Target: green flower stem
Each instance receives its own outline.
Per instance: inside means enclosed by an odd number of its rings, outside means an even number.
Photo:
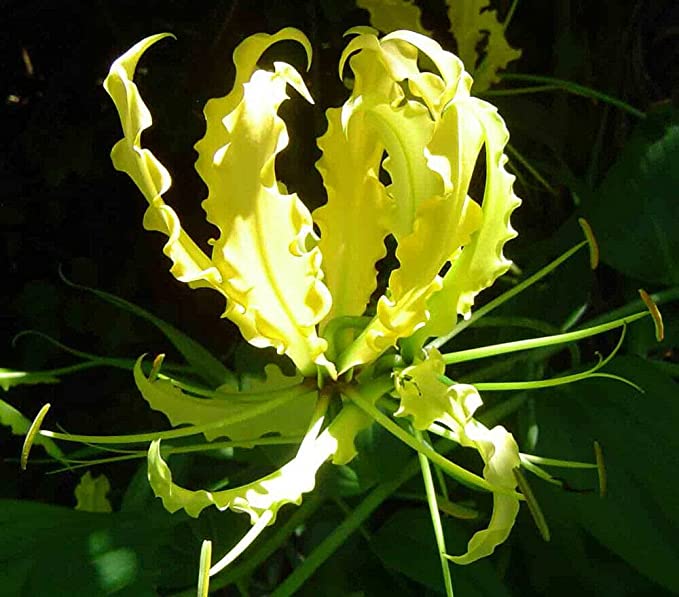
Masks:
[[[644,311],[609,322],[572,332],[537,338],[516,341],[449,353],[442,355],[445,363],[449,365],[513,352],[557,345],[576,341],[614,329],[623,325],[628,324],[650,315],[648,311]]]
[[[530,162],[527,158],[522,155],[518,150],[508,143],[506,146],[507,153],[520,164],[553,196],[558,196],[557,192],[542,175]]]
[[[535,85],[526,87],[486,90],[478,95],[483,98],[488,97],[500,97],[530,94],[535,93],[556,91],[561,90],[562,86],[555,84],[546,84],[542,85]]]
[[[410,460],[394,478],[375,487],[341,524],[324,539],[285,580],[272,595],[272,597],[287,597],[294,594],[314,573],[363,523],[376,509],[400,487],[420,471],[419,459],[417,457]],[[440,441],[435,443],[434,448],[436,452],[442,455],[456,448],[458,444],[453,444],[447,441]],[[224,586],[218,584],[221,577],[212,582],[213,587]],[[194,594],[188,592],[177,597],[189,597]]]
[[[513,17],[515,11],[518,5],[519,0],[513,0],[513,1],[507,13],[505,20],[502,25],[503,30],[506,31]]]
[[[396,477],[375,487],[362,502],[352,510],[351,514],[324,539],[285,580],[273,593],[271,597],[287,597],[293,595],[336,550],[345,542],[394,491],[417,473],[420,469],[418,458],[414,458],[406,465]]]
[[[594,325],[620,319],[641,309],[647,308],[645,303],[640,299],[636,299],[619,308],[601,315],[589,321],[589,325]],[[656,305],[660,305],[676,301],[679,301],[679,285],[656,293],[650,294],[650,297]]]
[[[452,477],[466,485],[489,491],[500,491],[484,479],[448,460],[430,447],[415,438],[404,430],[352,388],[344,388],[343,393],[355,404],[374,419],[380,425],[410,447],[431,460],[435,464],[439,466]],[[513,492],[508,492],[514,495],[518,495]],[[506,489],[501,493],[507,493]]]
[[[473,312],[471,317],[458,323],[452,331],[448,334],[435,339],[427,344],[427,348],[439,348],[472,324],[479,319],[526,289],[550,273],[582,248],[588,244],[587,241],[582,241],[542,268],[537,272],[501,295],[497,297],[482,307]]]
[[[80,435],[62,433],[46,430],[40,430],[40,435],[54,439],[81,443],[110,444],[145,443],[159,439],[163,440],[180,438],[200,434],[206,431],[218,428],[231,423],[239,422],[244,419],[236,417],[230,417],[209,423],[161,432],[153,432],[137,434],[123,435],[98,436]],[[289,393],[276,399],[262,404],[260,408],[253,408],[248,411],[248,418],[257,416],[282,404],[301,394]],[[311,391],[305,386],[297,386],[304,387],[303,395],[316,392],[316,390]]]
[[[251,448],[255,446],[272,445],[298,445],[304,436],[298,435],[296,436],[283,436],[265,437],[248,440],[214,442],[195,444],[184,446],[173,446],[166,444],[161,445],[162,456],[236,448]],[[67,461],[70,466],[50,471],[50,473],[55,473],[89,467],[101,464],[146,458],[148,458],[148,450],[136,450],[132,451],[125,451],[122,455],[90,460],[78,459],[71,459]],[[117,450],[106,449],[117,453]],[[99,449],[103,449],[98,446],[93,446]],[[44,462],[52,462],[51,459]],[[35,459],[36,463],[41,461]]]
[[[525,317],[486,317],[478,322],[476,327],[499,327],[503,328],[512,327],[519,327],[533,330],[547,335],[559,333],[565,331],[542,320]],[[572,366],[574,367],[580,362],[580,352],[576,344],[566,346],[571,354]]]
[[[343,500],[339,498],[334,498],[332,501],[345,516],[349,516],[352,511],[352,507]],[[367,541],[371,541],[372,537],[368,530],[365,526],[361,525],[357,530],[362,537]]]
[[[513,74],[505,73],[500,75],[502,80],[511,81],[516,81],[541,84],[556,85],[566,92],[581,96],[599,100],[614,106],[635,116],[642,119],[647,116],[644,112],[619,99],[606,94],[594,89],[566,80],[551,77],[527,74]]]
[[[315,492],[307,495],[299,507],[292,511],[291,516],[282,524],[271,527],[273,533],[263,541],[259,543],[248,553],[248,557],[240,563],[228,568],[215,578],[211,579],[210,586],[213,591],[229,586],[249,576],[262,564],[273,555],[298,528],[315,513],[323,502],[323,498]],[[174,594],[170,597],[196,597],[195,587]]]
[[[520,453],[521,462],[527,461],[535,464],[560,468],[583,469],[593,469],[597,468],[597,465],[593,463],[580,462],[576,461],[567,461],[558,459],[546,458],[530,454]]]
[[[418,451],[418,459],[421,470],[434,533],[437,545],[443,578],[447,597],[454,597],[450,569],[450,562],[444,557],[447,552],[437,499],[435,490],[429,461],[427,457]],[[424,445],[425,444],[423,436],[421,432],[414,430],[414,435],[416,439]]]
[[[471,383],[480,391],[507,391],[534,390],[548,388],[573,383],[594,377],[613,379],[627,384],[641,392],[644,392],[641,388],[632,382],[614,374],[595,373],[593,369],[581,373],[575,374],[543,380],[512,382],[491,382]]]

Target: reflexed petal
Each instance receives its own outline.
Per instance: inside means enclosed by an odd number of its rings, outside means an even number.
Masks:
[[[146,38],[134,46],[114,62],[104,82],[104,87],[114,101],[121,120],[124,136],[113,148],[111,155],[115,168],[128,174],[143,193],[149,204],[144,219],[144,228],[163,232],[169,239],[163,250],[173,263],[171,271],[179,280],[189,283],[192,288],[206,286],[217,288],[221,280],[220,274],[213,266],[210,260],[183,230],[174,211],[163,202],[162,196],[171,186],[171,177],[165,168],[148,149],[142,149],[140,139],[141,133],[152,125],[152,118],[132,79],[139,59],[148,47],[171,34],[160,34]]]
[[[269,524],[273,524],[279,508],[288,503],[301,504],[303,494],[314,489],[316,473],[322,464],[336,451],[337,443],[327,431],[303,443],[295,458],[276,471],[260,479],[239,487],[220,491],[188,490],[173,483],[170,469],[161,456],[159,440],[154,441],[149,448],[148,457],[148,478],[155,495],[162,499],[164,506],[171,514],[183,508],[190,516],[197,517],[204,508],[214,506],[221,510],[229,509],[236,512],[246,512],[254,525],[266,511],[274,515]]]
[[[205,438],[210,441],[218,437],[227,437],[233,440],[256,439],[268,433],[278,433],[282,435],[298,435],[306,432],[315,404],[317,394],[299,387],[303,380],[302,376],[286,377],[273,365],[266,366],[266,381],[253,381],[245,392],[226,386],[217,389],[213,398],[199,398],[184,393],[170,381],[162,379],[150,380],[141,371],[141,357],[134,367],[134,376],[137,387],[151,408],[163,412],[174,427],[184,424],[201,425],[223,421],[223,425],[204,431]]]
[[[197,166],[208,186],[209,196],[203,203],[209,221],[219,228],[219,237],[214,241],[213,260],[223,274],[225,295],[229,298],[225,315],[237,324],[246,339],[256,347],[274,346],[279,353],[286,353],[305,375],[313,374],[316,364],[333,368],[323,355],[327,344],[316,335],[315,325],[328,313],[331,302],[330,293],[322,282],[321,255],[318,247],[307,251],[305,247],[306,238],[314,233],[310,213],[297,196],[282,193],[275,176],[275,158],[288,144],[287,130],[276,110],[286,98],[286,87],[289,83],[310,100],[299,73],[287,64],[276,63],[276,72],[256,71],[244,86],[240,100],[229,113],[208,112],[208,117],[224,124],[222,132],[210,121],[205,139],[197,144],[200,156]],[[205,152],[213,149],[218,142],[224,144],[213,153],[209,167]]]
[[[486,183],[482,206],[483,222],[480,228],[458,258],[454,260],[444,278],[443,289],[429,301],[430,321],[423,331],[423,336],[438,336],[447,334],[454,328],[457,313],[469,318],[476,295],[493,284],[495,280],[509,269],[511,261],[505,257],[503,250],[506,243],[517,235],[510,222],[511,213],[522,203],[513,190],[514,177],[505,170],[507,158],[503,152],[509,136],[504,122],[493,105],[473,97],[469,101],[472,109],[469,113],[474,115],[482,127],[485,145],[486,163]]]
[[[446,556],[457,564],[468,564],[492,553],[496,547],[508,537],[519,510],[519,499],[507,493],[514,491],[517,485],[513,470],[520,466],[518,446],[510,433],[502,425],[489,429],[473,417],[475,412],[483,403],[477,391],[473,386],[465,384],[446,385],[440,378],[446,369],[442,358],[437,350],[431,350],[425,360],[403,370],[396,376],[396,389],[401,400],[396,416],[411,416],[415,429],[426,429],[434,422],[440,423],[452,431],[460,445],[477,449],[484,462],[483,476],[497,491],[493,491],[493,511],[488,528],[475,533],[469,542],[467,552],[460,556]]]
[[[273,36],[261,34],[247,39],[236,51],[237,76],[234,90],[225,98],[208,103],[205,114],[208,121],[206,137],[196,145],[199,152],[197,167],[208,186],[209,195],[204,204],[209,220],[219,228],[220,236],[214,243],[212,259],[208,258],[183,231],[173,210],[162,202],[161,195],[170,187],[170,175],[150,152],[140,147],[140,135],[151,123],[151,117],[132,80],[138,59],[148,47],[165,36],[153,36],[139,43],[114,63],[105,84],[119,111],[126,136],[114,148],[112,155],[116,168],[128,172],[151,204],[144,218],[144,227],[164,232],[170,238],[164,250],[173,260],[172,274],[193,286],[211,286],[228,298],[225,315],[237,324],[248,341],[257,346],[273,346],[281,353],[286,352],[305,375],[314,374],[317,365],[325,366],[331,376],[335,369],[324,357],[326,342],[317,336],[315,326],[329,310],[331,301],[328,290],[322,282],[321,255],[317,248],[307,251],[305,245],[307,237],[313,234],[311,216],[296,195],[288,195],[275,179],[274,165],[276,156],[287,144],[287,131],[276,110],[286,97],[285,88],[289,83],[311,101],[300,75],[286,63],[275,63],[275,72],[253,71],[260,55],[275,41],[289,39],[301,41],[310,57],[310,47],[305,37],[298,30],[286,29]]]
[[[367,423],[365,413],[352,405],[347,405],[326,429],[318,434],[323,420],[319,419],[307,433],[295,457],[289,462],[273,473],[253,482],[236,488],[213,492],[202,490],[194,491],[183,488],[173,483],[170,469],[161,456],[159,440],[152,442],[148,454],[148,478],[156,496],[161,498],[166,509],[173,513],[183,508],[190,516],[197,517],[204,508],[214,505],[221,510],[230,509],[234,511],[248,513],[254,525],[266,511],[274,515],[269,524],[273,524],[278,508],[287,503],[301,504],[303,494],[314,489],[316,473],[324,462],[332,457],[335,464],[345,464],[355,456],[354,440],[356,435]]]

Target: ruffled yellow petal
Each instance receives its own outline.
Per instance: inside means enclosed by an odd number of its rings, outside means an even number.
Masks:
[[[144,228],[163,232],[169,239],[164,248],[164,253],[174,262],[171,271],[179,280],[189,283],[193,287],[209,286],[217,289],[222,277],[210,260],[181,227],[175,212],[162,201],[162,196],[171,186],[171,177],[166,169],[149,150],[141,147],[140,134],[152,124],[151,114],[141,98],[137,87],[132,80],[139,59],[148,47],[171,34],[158,34],[145,39],[134,46],[114,62],[104,82],[104,87],[114,101],[121,120],[124,136],[113,148],[111,155],[115,168],[128,174],[143,193],[149,204],[144,217]]]
[[[353,118],[344,130],[341,123],[341,108],[327,110],[328,130],[317,142],[323,155],[316,165],[322,176],[328,199],[327,204],[314,211],[313,217],[320,230],[321,238],[319,245],[323,255],[326,283],[332,295],[332,307],[326,318],[326,322],[335,317],[362,315],[377,283],[375,263],[385,255],[384,239],[388,232],[388,222],[391,205],[386,191],[378,179],[379,169],[383,148],[374,135],[368,134],[369,123],[361,118]]]
[[[354,440],[357,433],[366,426],[366,415],[354,405],[347,405],[321,433],[322,418],[314,422],[305,436],[295,457],[275,472],[245,485],[220,491],[191,490],[181,487],[173,482],[170,469],[162,457],[159,440],[152,442],[148,454],[148,478],[155,495],[161,498],[166,509],[173,513],[183,508],[190,516],[197,517],[204,508],[214,506],[222,510],[248,513],[254,525],[264,516],[270,517],[268,524],[272,524],[280,507],[288,503],[300,504],[304,494],[313,490],[318,469],[331,457],[335,464],[346,464],[356,455]]]
[[[245,338],[256,347],[274,346],[279,353],[287,353],[304,375],[312,374],[316,364],[332,367],[323,356],[327,343],[316,335],[315,326],[330,309],[331,297],[322,281],[321,254],[317,247],[307,251],[305,247],[306,238],[314,233],[311,215],[297,196],[282,193],[276,180],[274,167],[277,154],[288,145],[286,126],[277,114],[278,107],[286,97],[285,88],[289,83],[308,96],[301,78],[293,68],[277,62],[275,72],[256,71],[244,86],[242,98],[232,112],[220,116],[228,135],[224,145],[214,152],[209,176],[204,176],[210,193],[203,204],[208,220],[219,229],[220,235],[214,242],[212,259],[224,276],[223,288],[229,300],[225,315],[237,324]]]
[[[439,351],[431,350],[426,359],[401,371],[396,378],[396,389],[401,401],[397,416],[411,416],[415,428],[425,430],[436,421],[451,431],[460,445],[476,449],[484,462],[483,476],[495,490],[493,494],[493,510],[488,527],[474,534],[469,542],[466,553],[460,556],[446,556],[457,564],[467,564],[491,554],[498,545],[506,540],[512,528],[519,510],[519,500],[513,494],[517,485],[513,471],[520,466],[518,447],[512,435],[502,425],[489,429],[473,417],[475,412],[483,403],[476,389],[472,385],[458,384],[448,386],[439,379],[446,369]]]
[[[306,250],[306,238],[314,233],[311,215],[296,195],[288,195],[275,179],[275,157],[288,143],[286,127],[276,111],[286,97],[286,85],[294,86],[307,100],[312,101],[299,74],[286,63],[275,63],[275,72],[254,71],[258,59],[271,44],[284,39],[296,40],[303,44],[310,59],[310,46],[305,36],[295,29],[285,29],[272,36],[261,34],[247,39],[234,53],[237,75],[234,90],[224,98],[210,102],[206,108],[207,128],[205,138],[196,145],[199,155],[197,168],[209,188],[208,198],[203,204],[210,222],[219,227],[220,235],[214,243],[212,257],[208,258],[184,232],[174,211],[163,202],[161,197],[171,183],[169,173],[148,150],[141,148],[140,135],[151,123],[151,117],[132,79],[139,58],[148,47],[165,36],[154,36],[140,42],[114,63],[105,85],[120,114],[125,136],[114,148],[112,155],[115,167],[130,174],[151,205],[144,218],[145,227],[165,233],[170,238],[164,250],[174,262],[172,273],[179,279],[195,286],[212,286],[227,298],[226,316],[236,323],[247,340],[257,346],[271,346],[288,355],[305,375],[313,375],[318,364],[334,376],[334,368],[323,355],[327,343],[317,335],[315,325],[329,312],[331,297],[322,280],[320,250]]]
[[[406,338],[424,325],[428,318],[428,301],[441,287],[440,272],[447,262],[454,261],[459,257],[461,248],[471,243],[473,234],[483,225],[481,207],[466,194],[484,137],[484,130],[470,102],[469,91],[471,80],[458,59],[432,40],[411,32],[398,31],[378,41],[372,34],[361,35],[349,44],[343,56],[343,61],[352,50],[360,52],[350,60],[358,82],[343,111],[343,119],[348,123],[359,116],[373,125],[370,132],[382,143],[388,156],[383,165],[392,181],[386,189],[394,204],[390,231],[398,242],[396,254],[399,266],[390,276],[387,292],[378,302],[376,315],[359,336],[341,355],[338,362],[340,371],[371,361],[401,338]],[[421,72],[417,65],[417,52],[425,53],[437,67],[439,74]],[[409,91],[416,99],[408,99],[404,91],[406,83]]]
[[[440,336],[449,333],[454,327],[457,313],[466,318],[470,317],[476,295],[493,284],[495,280],[509,269],[511,261],[505,257],[503,249],[506,243],[517,235],[510,222],[511,213],[522,203],[513,190],[514,176],[505,170],[507,159],[504,149],[509,137],[505,124],[494,106],[476,98],[470,98],[467,114],[482,126],[486,160],[486,183],[482,206],[482,225],[458,258],[453,261],[443,280],[443,289],[431,298],[429,305],[430,321],[421,334],[425,336]]]
[[[302,379],[300,375],[285,377],[277,367],[270,365],[265,368],[266,377],[265,381],[253,381],[247,389],[242,391],[229,386],[221,386],[209,397],[196,397],[183,392],[169,380],[163,379],[151,380],[142,373],[140,357],[134,367],[134,377],[137,387],[144,398],[153,409],[164,413],[174,428],[183,424],[200,425],[222,423],[203,432],[209,442],[221,436],[236,440],[256,439],[268,433],[278,433],[282,435],[298,435],[306,432],[318,394],[300,386]]]
[[[511,47],[506,40],[503,23],[499,22],[496,10],[488,10],[491,0],[448,0],[448,15],[458,48],[458,54],[466,66],[474,76],[474,89],[476,93],[482,92],[499,80],[498,71],[506,68],[507,64],[521,56],[521,51]],[[476,67],[478,59],[477,48],[486,35],[487,43],[484,56],[480,64]]]
[[[265,514],[270,515],[269,524],[273,524],[280,507],[288,503],[300,504],[304,493],[314,490],[316,473],[320,467],[336,451],[337,441],[326,431],[316,437],[310,437],[301,446],[295,458],[276,471],[262,478],[242,486],[220,491],[192,490],[181,487],[173,482],[171,471],[161,455],[159,440],[154,441],[149,448],[148,457],[148,478],[155,495],[162,498],[164,508],[173,513],[181,509],[196,518],[205,507],[214,506],[221,510],[229,509],[235,512],[243,512],[248,514],[253,525]]]

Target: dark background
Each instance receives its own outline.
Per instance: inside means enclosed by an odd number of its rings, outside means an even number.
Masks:
[[[325,201],[319,175],[310,166],[320,155],[312,141],[324,131],[322,109],[342,104],[347,93],[336,75],[336,63],[344,43],[342,33],[351,26],[368,23],[367,13],[350,1],[250,2],[166,0],[160,3],[103,0],[48,2],[0,0],[0,262],[4,271],[0,301],[0,366],[41,370],[72,362],[72,358],[37,337],[24,337],[11,347],[11,339],[21,330],[34,329],[87,352],[133,358],[144,352],[166,351],[164,340],[154,329],[60,281],[58,269],[70,280],[112,292],[144,307],[188,333],[237,370],[258,365],[230,322],[217,320],[224,307],[220,298],[208,291],[192,291],[173,279],[161,250],[165,238],[143,231],[141,222],[146,203],[127,177],[113,170],[108,152],[120,135],[119,119],[101,84],[112,61],[142,37],[167,30],[178,37],[158,44],[143,58],[136,80],[154,117],[154,127],[144,134],[144,142],[170,170],[174,184],[166,197],[196,240],[205,241],[213,234],[198,205],[207,194],[193,168],[193,145],[205,131],[201,108],[208,98],[225,94],[231,87],[233,48],[249,34],[294,26],[306,32],[314,47],[314,66],[305,78],[317,105],[312,108],[294,98],[283,107],[292,142],[277,164],[281,177],[312,209]],[[597,101],[561,93],[487,98],[498,105],[512,134],[512,143],[548,180],[553,192],[547,192],[520,167],[516,190],[525,203],[512,219],[520,235],[507,249],[523,271],[530,271],[578,239],[574,219],[582,213],[609,227],[594,229],[611,250],[597,274],[547,290],[516,307],[514,314],[530,311],[556,323],[586,294],[592,316],[628,301],[640,284],[655,292],[679,283],[677,264],[655,271],[654,250],[623,253],[642,246],[634,235],[636,221],[652,211],[666,231],[677,230],[677,187],[662,187],[668,199],[657,204],[623,196],[634,184],[606,179],[634,138],[656,138],[677,122],[674,108],[679,88],[679,3],[673,0],[641,1],[521,0],[507,34],[512,45],[523,50],[522,59],[510,65],[510,71],[552,76],[573,81],[621,99],[650,115],[640,133],[638,118]],[[12,389],[11,402],[31,418],[45,401],[53,402],[52,417],[70,430],[91,433],[129,432],[162,423],[162,418],[148,412],[125,373],[96,371],[57,385]],[[20,476],[12,457],[20,447],[20,440],[6,439],[8,459],[0,465],[0,497],[28,499],[71,506],[75,476],[45,477],[39,467]],[[455,50],[441,2],[422,0],[424,23],[448,49]],[[303,68],[300,49],[283,44],[274,54]],[[123,486],[136,469],[122,464],[106,472]],[[609,197],[621,189],[620,206]],[[507,10],[509,1],[497,2],[500,13]],[[615,253],[627,238],[630,246]]]

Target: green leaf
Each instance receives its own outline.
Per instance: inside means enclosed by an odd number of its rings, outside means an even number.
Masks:
[[[584,381],[572,386],[565,386],[536,401],[536,416],[538,439],[536,450],[540,454],[578,460],[591,459],[594,439],[601,444],[605,458],[608,480],[608,492],[604,500],[593,492],[584,494],[566,493],[549,487],[542,490],[541,504],[545,509],[548,520],[555,510],[560,518],[575,520],[583,530],[650,579],[674,592],[679,592],[679,548],[675,539],[679,533],[679,502],[676,498],[676,455],[679,450],[679,437],[676,432],[676,422],[679,418],[678,385],[644,360],[633,357],[622,357],[612,360],[606,370],[632,380],[646,390],[643,396],[626,386],[598,379]],[[597,480],[590,474],[568,471],[568,484],[581,489],[594,489]]]
[[[373,537],[371,544],[374,551],[388,567],[405,575],[426,587],[435,591],[443,592],[443,582],[429,513],[423,508],[404,508],[395,513],[384,523]],[[455,594],[467,597],[509,597],[509,593],[503,584],[498,574],[488,560],[482,560],[466,566],[453,566],[451,572]],[[441,521],[450,550],[460,551],[464,548],[465,538],[459,524],[447,517]]]
[[[135,515],[90,513],[37,503],[3,500],[0,504],[0,562],[0,591],[6,595],[67,595],[75,597],[88,597],[113,594],[140,597],[154,597],[161,574],[155,562],[155,551],[163,544],[173,523],[171,518],[147,512]]]
[[[514,532],[512,561],[521,562],[520,571],[512,576],[512,587],[517,595],[559,595],[563,590],[563,579],[567,577],[569,593],[575,595],[613,595],[624,597],[652,595],[656,597],[668,597],[672,594],[644,576],[602,545],[569,517],[569,511],[565,508],[555,512],[552,508],[546,512],[550,522],[551,536],[550,542],[546,544],[536,531],[534,522],[527,516],[521,519]],[[543,492],[544,484],[533,483],[542,506],[550,499]]]
[[[113,294],[94,288],[74,283],[68,280],[62,274],[62,279],[70,286],[77,289],[92,293],[100,299],[122,310],[150,323],[160,330],[192,367],[196,373],[212,387],[220,385],[235,380],[235,376],[222,363],[200,344],[167,322],[135,304]]]
[[[583,210],[592,227],[600,245],[602,261],[629,276],[650,283],[673,285],[679,284],[679,234],[679,203],[676,199],[676,190],[679,185],[679,114],[674,108],[652,114],[638,125],[618,158],[599,187],[585,202]]]

